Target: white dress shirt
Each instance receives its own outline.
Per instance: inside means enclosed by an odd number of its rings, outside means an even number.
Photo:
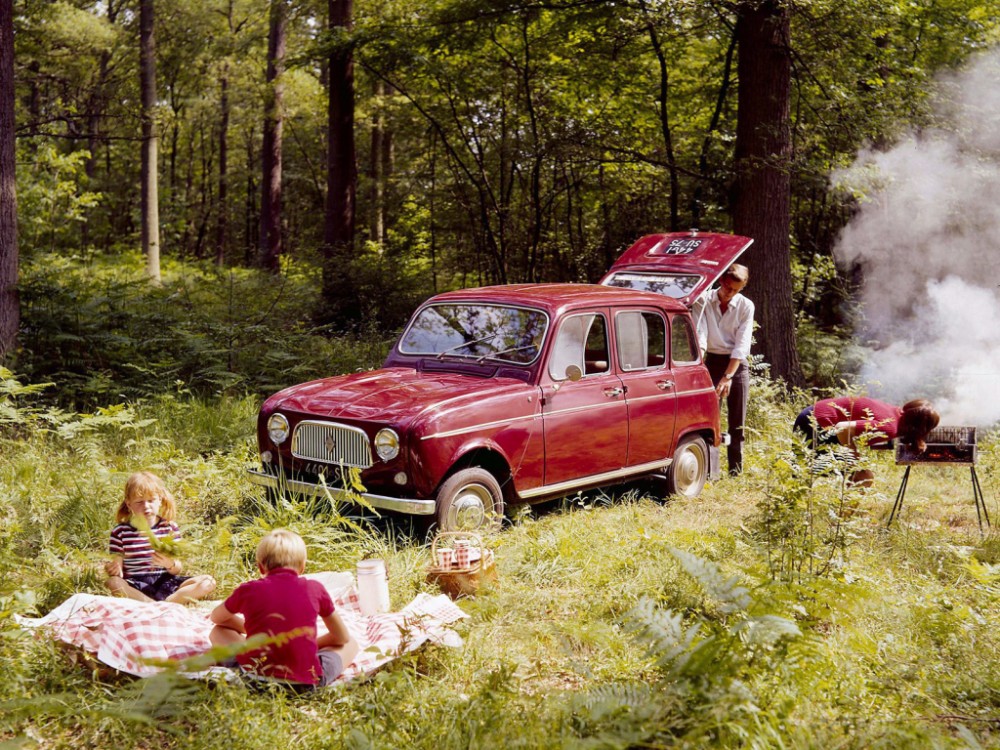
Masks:
[[[717,288],[700,297],[691,308],[696,321],[700,345],[703,351],[713,354],[726,354],[732,359],[746,360],[750,352],[753,327],[754,305],[752,301],[740,293],[735,295],[729,303],[724,314],[722,312]]]

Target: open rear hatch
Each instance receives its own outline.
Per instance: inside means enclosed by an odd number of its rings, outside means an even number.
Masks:
[[[734,235],[693,231],[648,235],[641,238],[623,253],[600,283],[609,286],[650,291],[677,299],[688,307],[723,274],[726,269],[754,242],[751,238]]]

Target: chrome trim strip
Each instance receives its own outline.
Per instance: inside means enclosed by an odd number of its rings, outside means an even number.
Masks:
[[[247,469],[248,479],[255,484],[272,489],[281,489],[307,496],[325,496],[328,492],[334,500],[354,502],[354,494],[343,489],[304,481],[281,478],[255,469]],[[433,515],[436,511],[436,501],[407,498],[399,498],[377,495],[370,493],[361,493],[361,497],[374,508],[394,511],[414,515]]]
[[[626,403],[624,393],[619,396],[609,397],[605,403],[587,404],[580,406],[564,409],[544,412],[542,416],[547,417],[559,415],[569,414],[596,409],[603,409],[613,406],[619,406]]]
[[[711,393],[715,393],[716,389],[712,387],[693,390],[676,392],[672,395],[677,396],[697,395]]]
[[[419,439],[425,440],[450,437],[463,434],[474,431],[513,424],[525,420],[534,420],[542,417],[541,413],[522,416],[473,425],[423,436]]]
[[[526,499],[546,495],[563,494],[579,486],[600,484],[638,474],[647,473],[668,467],[672,462],[672,457],[659,460],[625,468],[568,481],[536,488],[519,492],[519,496]]]

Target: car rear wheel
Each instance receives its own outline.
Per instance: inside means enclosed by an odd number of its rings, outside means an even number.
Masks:
[[[490,472],[480,468],[468,468],[456,472],[442,484],[437,496],[437,516],[438,526],[441,531],[491,531],[499,528],[504,506],[501,488],[495,477]]]
[[[704,439],[698,436],[688,436],[682,440],[676,449],[667,473],[667,489],[669,494],[691,497],[695,497],[699,495],[703,488],[707,479],[709,468],[709,452]]]

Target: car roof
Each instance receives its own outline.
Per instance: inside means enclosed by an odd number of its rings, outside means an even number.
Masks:
[[[519,284],[491,286],[465,289],[442,293],[428,300],[426,304],[434,304],[443,302],[474,301],[538,308],[553,314],[578,307],[620,305],[649,305],[673,311],[685,311],[687,307],[675,300],[656,293],[592,284],[552,283],[548,284]]]

